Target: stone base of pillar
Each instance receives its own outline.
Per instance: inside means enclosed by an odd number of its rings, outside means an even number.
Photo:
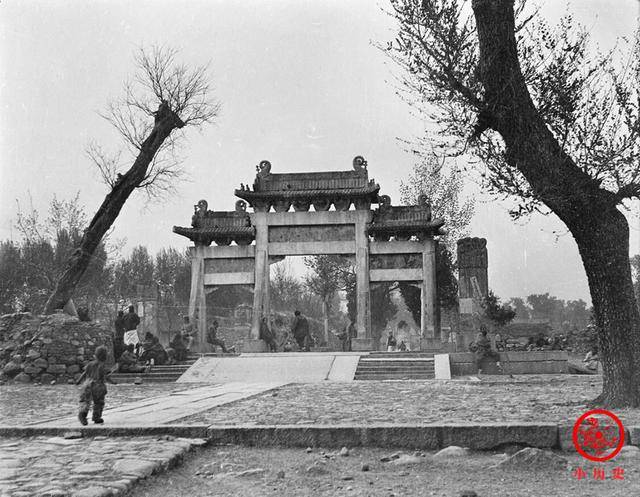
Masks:
[[[409,344],[408,344],[411,351],[420,351],[421,349],[421,337],[417,335],[411,335],[409,338]]]
[[[444,345],[439,338],[421,338],[420,343],[420,351],[441,351]]]
[[[258,339],[254,339],[246,338],[242,343],[242,348],[241,353],[258,353],[267,352],[268,350],[267,344],[262,340]]]
[[[375,350],[374,347],[374,340],[371,338],[352,338],[352,351],[371,351]]]
[[[202,344],[194,342],[191,346],[189,350],[190,354],[202,354],[207,353],[212,351],[206,346],[209,344]]]

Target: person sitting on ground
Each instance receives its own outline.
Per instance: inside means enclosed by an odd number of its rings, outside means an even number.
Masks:
[[[207,335],[207,342],[214,346],[214,352],[216,346],[221,347],[223,353],[229,353],[223,341],[217,338],[217,333],[219,325],[217,320],[214,320],[211,326],[209,327]]]
[[[163,365],[167,360],[167,353],[160,343],[158,338],[150,332],[147,332],[145,336],[145,340],[142,345],[144,350],[140,358],[143,362],[155,365]]]
[[[596,371],[598,368],[599,357],[598,354],[598,347],[594,345],[591,349],[586,355],[583,361],[588,369]]]
[[[481,371],[481,361],[484,359],[490,359],[495,361],[498,368],[501,368],[500,357],[498,353],[492,349],[490,340],[487,336],[487,329],[483,325],[480,329],[480,335],[475,344],[474,361],[479,374]]]
[[[401,341],[398,347],[398,350],[403,352],[407,350],[407,347],[404,341]]]
[[[279,345],[279,348],[284,352],[291,352],[293,349],[294,344],[290,337],[288,332],[284,331],[283,337]]]
[[[189,316],[183,316],[183,322],[181,331],[183,340],[185,344],[188,353],[190,350],[193,340],[194,331],[193,326],[190,322]]]
[[[529,336],[527,342],[526,347],[525,345],[525,350],[529,351],[534,350],[535,346],[535,337],[531,336]]]
[[[182,332],[177,332],[174,336],[172,340],[169,344],[172,351],[173,360],[177,362],[184,362],[187,358],[188,353],[186,345],[183,339]]]
[[[130,344],[126,346],[125,351],[121,355],[118,361],[119,366],[118,371],[122,373],[139,373],[144,372],[147,368],[143,365],[138,363],[138,359],[134,352],[134,344]]]
[[[558,335],[555,335],[552,340],[551,346],[551,350],[555,351],[558,350],[562,350],[564,349],[562,341],[562,337]]]
[[[392,335],[394,334],[390,330],[387,339],[387,352],[390,352],[395,351],[395,348],[397,344],[396,338]]]
[[[259,334],[259,338],[265,341],[268,347],[271,352],[277,352],[277,346],[275,337],[268,325],[267,317],[263,316],[261,320]]]

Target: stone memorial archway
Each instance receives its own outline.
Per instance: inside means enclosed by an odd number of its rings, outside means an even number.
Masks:
[[[269,314],[269,265],[287,256],[337,254],[354,256],[357,278],[357,337],[353,342],[354,350],[373,350],[370,316],[370,284],[378,282],[407,281],[419,286],[422,293],[421,334],[427,348],[440,339],[436,289],[436,239],[445,221],[431,218],[431,207],[426,198],[421,198],[416,206],[392,206],[389,196],[379,195],[380,186],[368,178],[367,162],[359,155],[353,161],[353,170],[304,173],[272,173],[270,162],[261,161],[252,188],[243,184],[234,193],[239,198],[234,211],[212,212],[204,199],[197,203],[190,227],[174,227],[173,231],[192,240],[195,246],[191,247],[192,273],[189,314],[198,331],[196,346],[203,351],[207,327],[206,296],[208,290],[225,285],[252,285],[254,292],[251,333],[244,344],[243,351],[262,351],[264,346],[258,338],[260,317]],[[371,210],[371,204],[379,204],[378,209]],[[248,205],[254,212],[247,212]]]

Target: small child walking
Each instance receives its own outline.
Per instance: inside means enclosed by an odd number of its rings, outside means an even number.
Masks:
[[[105,398],[107,391],[105,380],[115,384],[115,383],[110,377],[111,371],[106,372],[107,348],[104,346],[100,346],[95,349],[95,359],[86,365],[85,370],[75,384],[81,384],[80,391],[80,395],[78,419],[82,425],[88,425],[87,416],[93,402],[92,420],[97,424],[103,424],[102,414],[105,403]]]

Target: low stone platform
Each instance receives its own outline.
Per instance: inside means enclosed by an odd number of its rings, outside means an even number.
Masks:
[[[289,353],[251,353],[243,354],[237,357],[202,357],[178,379],[178,383],[189,382],[204,382],[227,383],[232,382],[255,383],[314,383],[327,381],[336,382],[346,382],[353,381],[358,362],[362,353],[346,352],[293,352]]]
[[[551,374],[568,373],[568,354],[564,351],[527,351],[523,352],[500,352],[499,355],[503,374]],[[474,354],[470,352],[449,353],[449,359],[452,376],[461,376],[478,374],[478,370],[474,362]],[[481,365],[484,374],[501,374],[494,362],[486,359]]]

